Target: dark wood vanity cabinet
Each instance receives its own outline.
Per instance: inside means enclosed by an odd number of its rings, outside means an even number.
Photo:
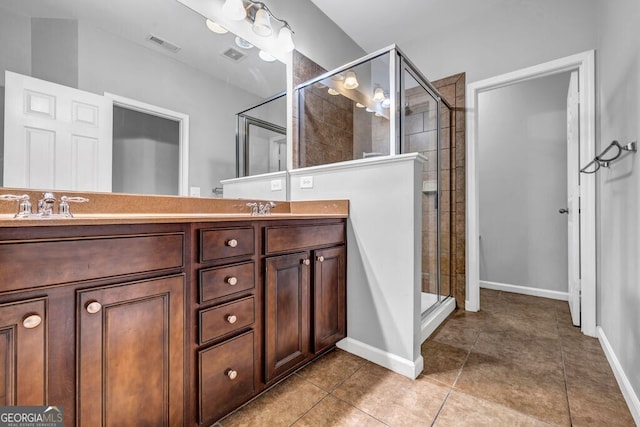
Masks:
[[[345,235],[345,223],[330,223],[326,224],[302,224],[265,227],[266,272],[265,283],[265,338],[265,382],[272,383],[329,348],[346,336]],[[303,249],[307,250],[279,255],[275,253],[294,251]]]
[[[345,335],[345,219],[267,219],[257,218],[242,222],[66,226],[0,227],[0,405],[62,405],[67,426],[124,425],[155,426],[209,426],[328,349]]]

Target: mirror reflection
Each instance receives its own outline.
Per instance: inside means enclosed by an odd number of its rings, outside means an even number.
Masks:
[[[38,1],[0,0],[0,120],[4,131],[0,133],[2,185],[63,190],[89,190],[152,194],[198,194],[209,197],[221,180],[236,177],[236,114],[286,89],[285,65],[277,61],[267,62],[259,58],[257,49],[246,46],[232,34],[215,34],[207,27],[205,18],[176,0],[44,0]],[[278,138],[257,132],[253,134],[267,142]]]

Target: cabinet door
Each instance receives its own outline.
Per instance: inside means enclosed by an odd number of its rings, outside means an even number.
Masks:
[[[289,370],[310,357],[310,261],[308,251],[289,255],[274,257],[266,259],[266,311],[265,315],[266,349],[266,382],[270,381]]]
[[[79,292],[78,304],[79,338],[79,377],[78,426],[118,426],[127,425],[150,426],[172,426],[183,425],[184,323],[184,275],[98,288]]]
[[[45,317],[46,300],[41,299],[0,305],[0,406],[18,405],[37,406],[47,404],[46,379],[46,339],[47,335]]]
[[[313,252],[315,257],[314,294],[314,352],[318,353],[346,336],[346,311],[345,262],[345,250],[343,246]]]

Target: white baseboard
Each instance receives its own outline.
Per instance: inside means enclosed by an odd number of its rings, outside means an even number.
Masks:
[[[636,424],[640,426],[640,401],[638,396],[631,384],[620,363],[601,326],[597,326],[597,334],[601,345],[611,367],[623,395]]]
[[[456,306],[454,298],[448,298],[436,309],[427,316],[421,323],[421,342],[424,342],[436,329],[455,309]]]
[[[563,292],[544,289],[530,287],[485,281],[479,281],[480,288],[483,288],[495,290],[541,297],[564,301],[568,301],[568,292]]]
[[[337,343],[337,347],[348,352],[356,355],[388,369],[412,379],[417,378],[422,371],[424,366],[424,362],[421,355],[414,361],[409,360],[388,352],[382,350],[357,340],[347,337]]]

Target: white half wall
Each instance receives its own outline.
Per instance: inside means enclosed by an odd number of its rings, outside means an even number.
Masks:
[[[279,201],[287,201],[287,195],[288,176],[286,171],[272,173],[231,179],[221,181],[223,189],[223,197],[228,198],[249,199]]]
[[[420,350],[422,340],[420,296],[421,243],[419,230],[421,226],[421,192],[423,157],[413,153],[398,156],[363,159],[290,171],[290,200],[350,199],[350,211],[347,229],[347,325],[348,339],[341,344],[342,348],[413,379],[421,372],[423,362]],[[301,188],[301,181],[309,182],[312,177],[312,188]]]

